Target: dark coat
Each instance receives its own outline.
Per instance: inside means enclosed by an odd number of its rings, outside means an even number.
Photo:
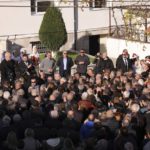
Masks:
[[[114,68],[114,66],[112,60],[109,58],[108,57],[105,61],[102,57],[101,60],[100,58],[96,65],[95,69],[96,73],[102,73],[103,71],[104,70],[109,69],[111,72]]]
[[[24,76],[26,80],[26,77],[30,76],[36,73],[35,70],[35,69],[31,62],[29,61],[28,60],[28,65],[32,65],[31,66],[30,68],[27,67],[24,61],[22,61],[18,64],[18,68],[19,70],[20,76]]]
[[[10,82],[14,81],[16,76],[15,71],[16,66],[14,65],[16,65],[14,60],[7,61],[4,59],[1,64],[1,77],[3,82],[5,80],[6,82],[6,80]]]
[[[90,63],[89,57],[86,55],[80,56],[82,55],[78,55],[75,60],[75,64],[77,64],[77,72],[82,74],[86,74],[87,70],[87,67]],[[84,62],[84,64],[79,64],[80,62]]]
[[[130,59],[128,58],[127,57],[128,65],[128,69],[126,66],[124,62],[123,57],[121,54],[117,59],[116,62],[116,69],[118,70],[122,70],[123,73],[128,72],[131,68],[132,70],[132,64]]]
[[[64,76],[64,68],[63,57],[60,57],[57,62],[57,66],[59,67],[59,71],[61,76]],[[72,58],[68,57],[67,58],[67,67],[66,74],[69,75],[70,75],[71,71],[71,66],[72,68],[73,64]]]

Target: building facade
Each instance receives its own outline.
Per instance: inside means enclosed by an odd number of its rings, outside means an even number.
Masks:
[[[66,1],[68,2],[63,1],[37,0],[0,0],[0,40],[1,50],[5,50],[9,48],[13,50],[21,47],[25,47],[30,52],[33,45],[37,45],[41,51],[45,48],[40,43],[38,36],[38,33],[46,8],[53,4],[61,10],[62,14],[66,27],[68,35],[68,40],[66,44],[62,46],[60,50],[65,50],[74,49],[74,24],[75,19],[74,16],[74,2],[78,5],[77,7],[76,21],[77,43],[77,49],[83,48],[95,56],[96,52],[105,50],[106,37],[110,36],[109,35],[109,27],[111,21],[111,26],[115,26],[115,19],[111,12],[109,8],[112,3],[104,0],[96,0],[89,3],[83,3],[78,1]],[[115,10],[115,13],[120,25],[123,23],[119,10]]]

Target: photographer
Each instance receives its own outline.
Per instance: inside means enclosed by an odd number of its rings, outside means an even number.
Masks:
[[[9,52],[5,52],[4,59],[1,64],[1,77],[2,85],[4,81],[7,81],[11,84],[13,84],[14,81],[16,76],[15,71],[15,61],[11,59],[11,53]]]
[[[25,80],[26,79],[28,81],[32,75],[33,76],[35,74],[36,74],[35,68],[34,67],[30,61],[29,62],[28,55],[27,54],[23,54],[22,59],[22,60],[19,64],[19,68],[20,76],[24,75],[23,76]]]

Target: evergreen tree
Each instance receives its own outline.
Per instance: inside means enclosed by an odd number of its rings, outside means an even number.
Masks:
[[[66,43],[67,39],[67,34],[64,22],[62,16],[61,12],[60,11],[57,7],[54,7],[50,6],[47,10],[43,18],[43,19],[39,32],[39,37],[42,44],[43,44],[52,51],[58,51],[61,46]]]

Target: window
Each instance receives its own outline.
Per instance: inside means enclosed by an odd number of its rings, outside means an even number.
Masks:
[[[38,52],[43,53],[41,52],[46,52],[47,48],[42,44],[41,43],[40,41],[36,41],[34,42],[30,42],[33,48],[33,46],[36,46],[38,50]]]
[[[46,11],[48,7],[52,5],[52,1],[48,0],[31,0],[31,13],[42,13]]]
[[[90,8],[99,8],[106,7],[106,0],[91,0],[89,3]]]

